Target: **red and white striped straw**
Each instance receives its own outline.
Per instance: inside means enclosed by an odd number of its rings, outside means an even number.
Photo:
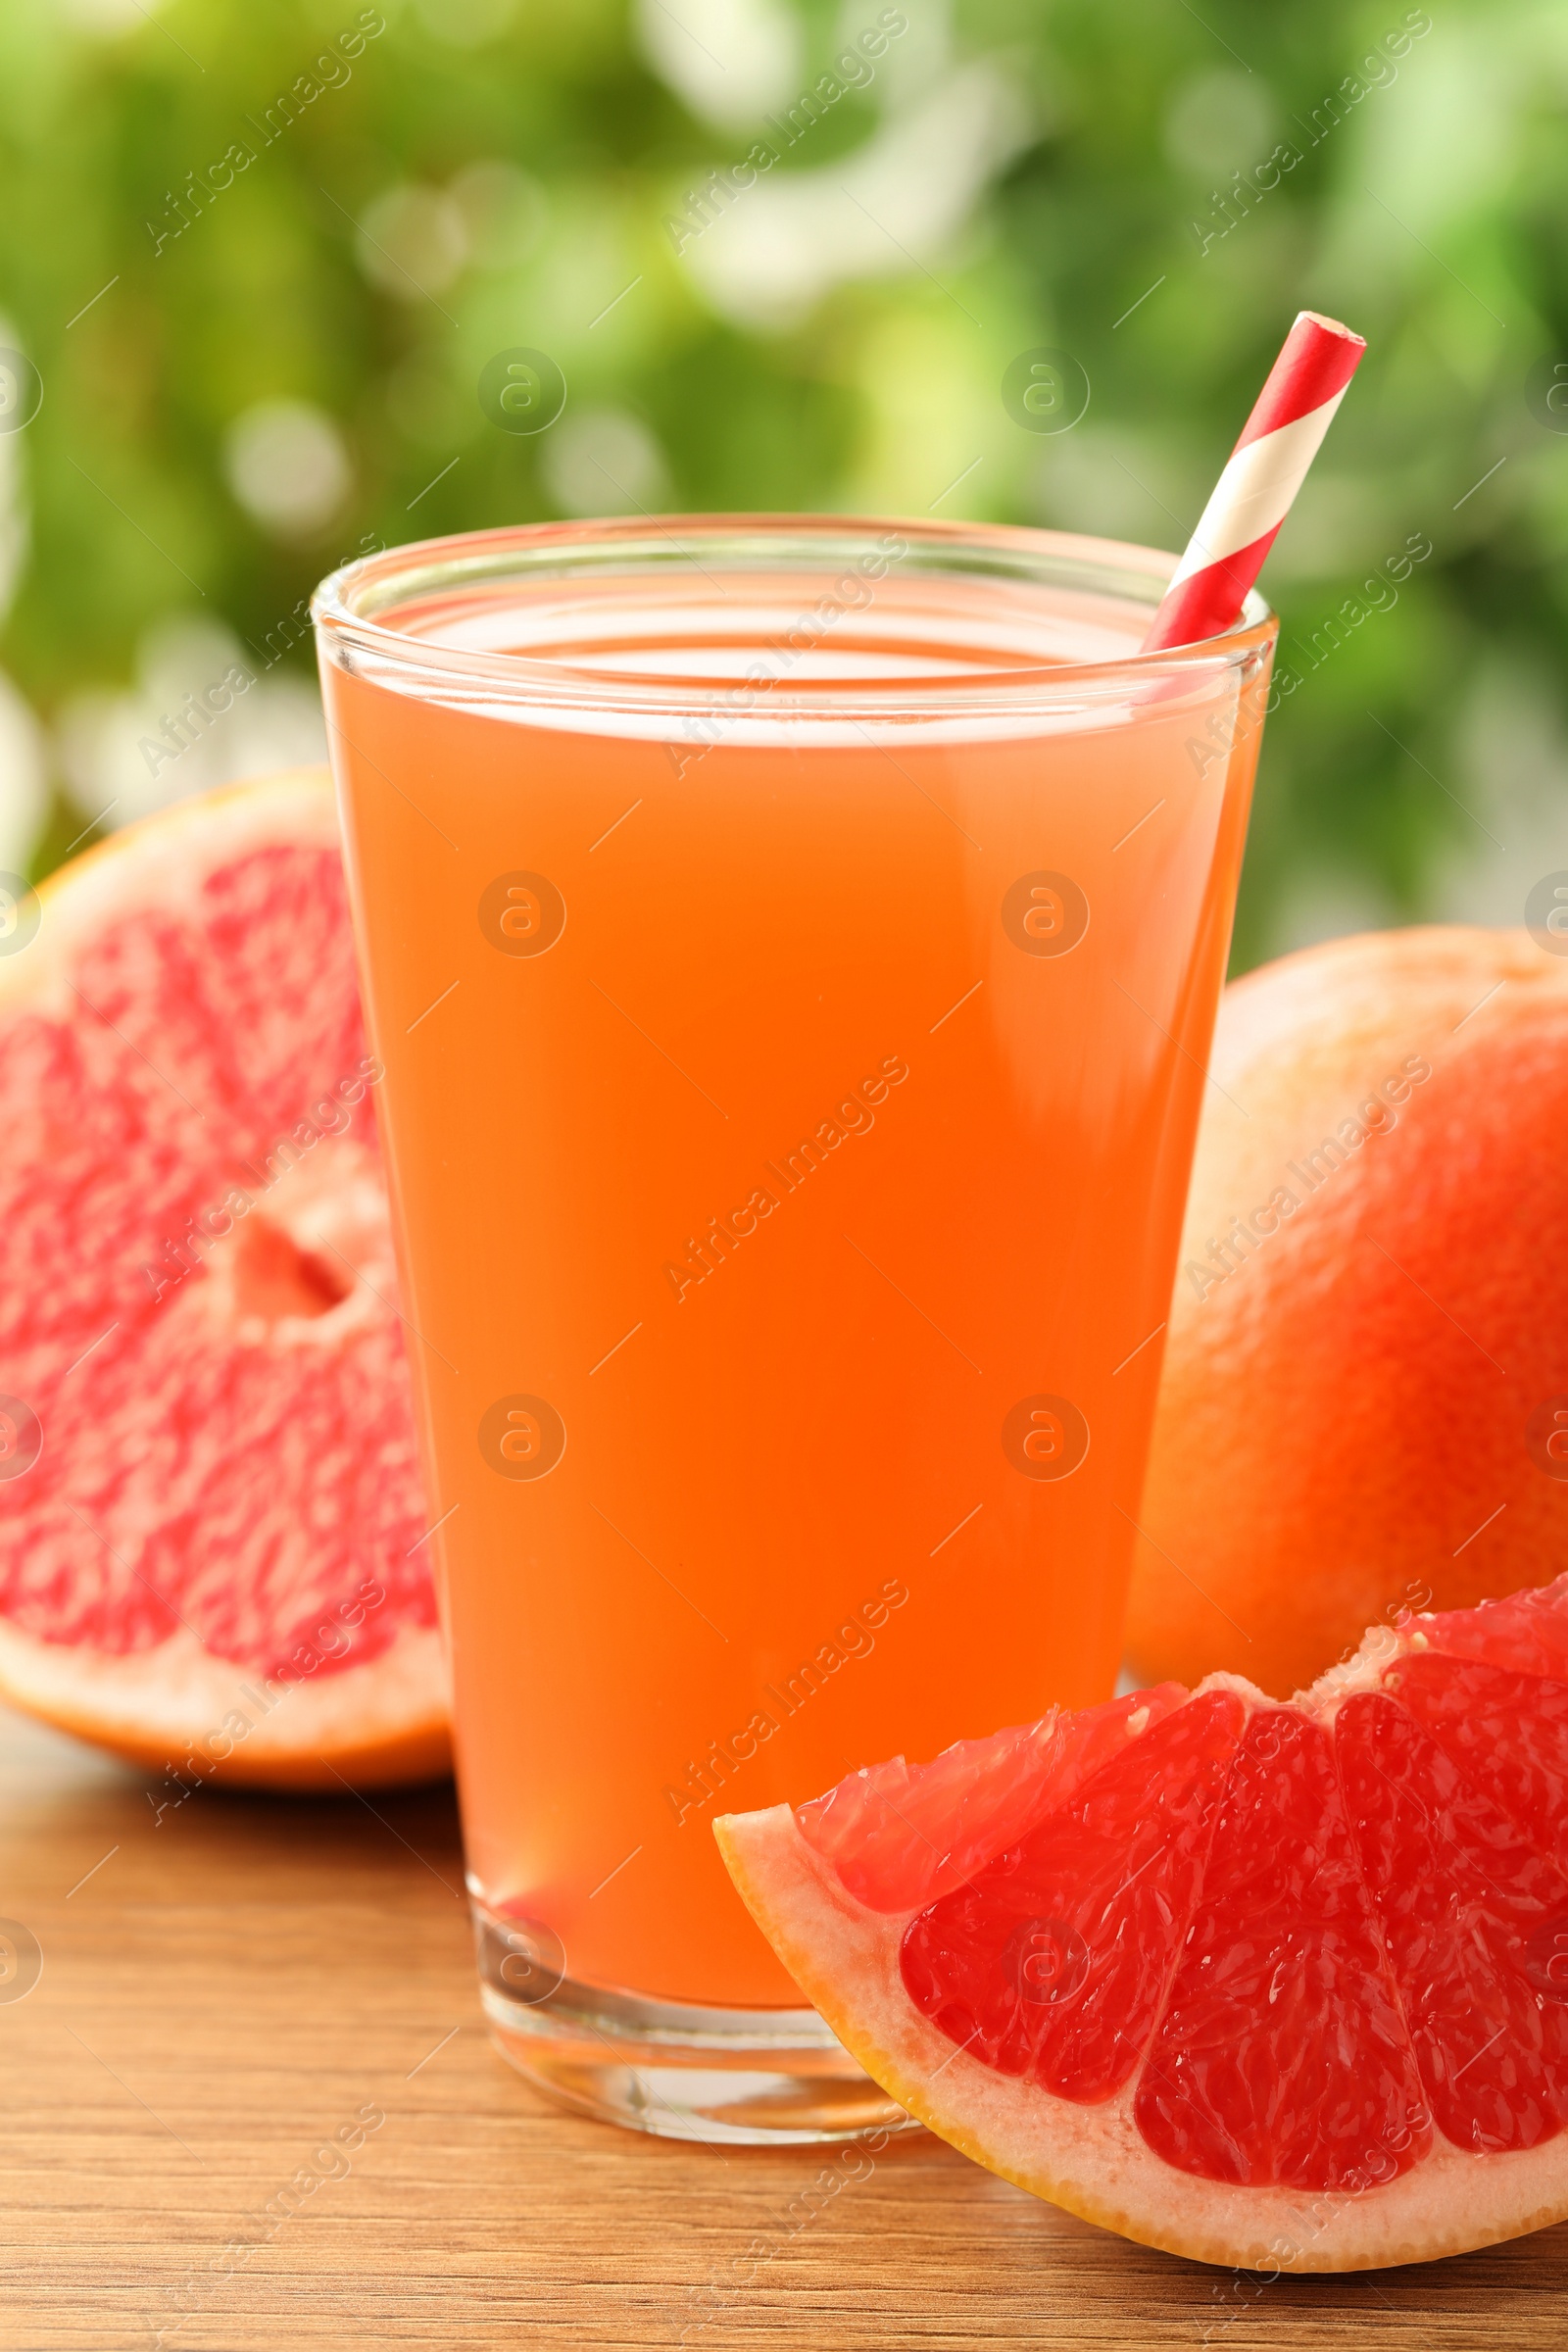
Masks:
[[[1233,626],[1366,348],[1364,340],[1336,320],[1303,311],[1297,318],[1176,570],[1142,648],[1146,652],[1190,645]]]

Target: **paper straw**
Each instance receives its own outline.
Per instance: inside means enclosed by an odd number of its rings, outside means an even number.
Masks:
[[[1171,581],[1141,650],[1149,652],[1193,644],[1233,626],[1366,347],[1364,340],[1335,320],[1304,311],[1298,316]]]

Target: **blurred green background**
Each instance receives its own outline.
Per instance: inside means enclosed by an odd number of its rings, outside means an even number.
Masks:
[[[1264,576],[1299,684],[1270,721],[1241,910],[1236,966],[1331,932],[1433,916],[1517,922],[1531,882],[1568,860],[1563,637],[1568,533],[1568,12],[1493,0],[1425,11],[1293,0],[1264,12],[1219,0],[13,0],[0,17],[0,342],[30,364],[0,377],[0,864],[42,873],[74,843],[191,788],[319,752],[321,733],[300,601],[325,569],[362,546],[497,522],[596,512],[742,506],[857,509],[1041,522],[1181,546],[1297,307],[1325,309],[1367,333],[1371,351]],[[560,420],[533,438],[498,431],[475,397],[484,362],[516,344],[550,352],[570,385]],[[1055,435],[1023,429],[1000,397],[1008,361],[1041,344],[1070,351],[1093,386],[1083,419]],[[696,235],[688,195],[815,90],[821,117]],[[168,716],[237,662],[257,682],[178,760],[148,755]],[[823,100],[835,59],[879,23],[887,41],[857,86]],[[1383,566],[1415,539],[1432,548],[1395,593]]]

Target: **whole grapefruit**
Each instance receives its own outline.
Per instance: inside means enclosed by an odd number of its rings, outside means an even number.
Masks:
[[[409,1370],[373,1106],[380,1069],[364,1031],[331,784],[314,768],[193,799],[113,837],[33,891],[0,876],[0,1696],[163,1774],[155,1804],[175,1804],[208,1780],[327,1789],[426,1777],[447,1765],[447,1699]]]
[[[1127,1641],[1132,1668],[1152,1681],[1231,1668],[1280,1695],[1308,1684],[1372,1623],[1413,1608],[1462,1609],[1489,1593],[1547,1583],[1568,1563],[1568,962],[1523,932],[1444,926],[1342,939],[1282,959],[1234,983],[1222,1001],[1170,1319],[1160,1398],[1140,1525]]]

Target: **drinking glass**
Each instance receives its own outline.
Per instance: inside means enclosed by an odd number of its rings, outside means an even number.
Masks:
[[[659,2133],[727,2139],[833,2138],[900,2117],[803,2002],[727,1882],[710,1826],[717,1813],[806,1799],[859,1767],[1110,1693],[1181,1220],[1263,711],[1274,624],[1255,595],[1232,633],[1156,657],[1136,651],[1173,564],[1153,551],[1026,529],[807,516],[703,516],[513,527],[383,552],[332,575],[315,608],[368,1024],[385,1070],[380,1109],[455,1700],[456,1760],[486,2015],[521,2072],[578,2107]]]

